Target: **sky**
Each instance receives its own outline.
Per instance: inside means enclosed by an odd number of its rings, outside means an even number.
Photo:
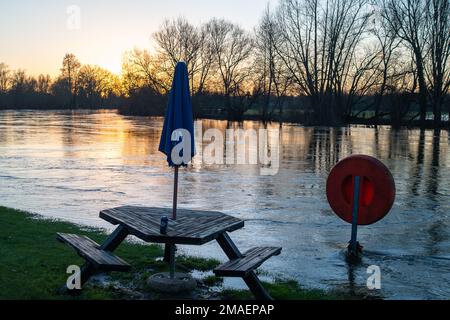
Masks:
[[[12,69],[25,69],[30,75],[47,74],[54,76],[58,74],[64,54],[68,52],[75,54],[82,63],[98,65],[116,73],[120,72],[122,53],[135,47],[149,49],[153,47],[151,36],[158,28],[164,19],[182,16],[195,24],[203,23],[214,17],[227,19],[250,31],[259,21],[268,3],[272,6],[277,0],[228,0],[224,1],[204,0],[85,0],[39,0],[0,1],[0,62],[4,62]]]

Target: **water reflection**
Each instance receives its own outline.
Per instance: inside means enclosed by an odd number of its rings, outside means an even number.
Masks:
[[[199,159],[181,173],[179,202],[182,207],[224,211],[246,220],[246,228],[231,235],[241,248],[263,245],[284,247],[281,258],[271,260],[263,267],[282,276],[296,277],[303,285],[315,287],[358,288],[365,286],[367,277],[364,267],[352,269],[350,274],[342,254],[350,236],[350,226],[339,220],[329,209],[324,191],[327,175],[336,162],[350,154],[363,153],[378,157],[392,170],[397,186],[397,198],[392,213],[378,224],[360,229],[359,238],[366,249],[363,265],[379,265],[382,271],[382,291],[375,294],[391,298],[448,298],[450,294],[450,237],[449,230],[450,160],[448,131],[440,131],[353,127],[348,128],[304,127],[293,125],[270,124],[264,126],[255,122],[233,123],[224,121],[202,120],[202,132],[214,127],[223,132],[227,129],[280,129],[280,170],[276,176],[260,176],[258,165],[239,165],[204,166]],[[84,224],[109,227],[98,218],[98,210],[125,204],[171,206],[172,173],[157,150],[163,119],[124,117],[110,111],[96,112],[22,112],[4,111],[0,113],[0,204],[31,211]],[[188,253],[224,259],[214,243],[201,248],[182,248]],[[224,140],[224,149],[233,147]]]
[[[432,151],[432,158],[430,168],[429,179],[427,179],[427,195],[434,200],[438,192],[439,186],[439,173],[440,151],[440,146],[441,130],[435,130],[433,134]]]

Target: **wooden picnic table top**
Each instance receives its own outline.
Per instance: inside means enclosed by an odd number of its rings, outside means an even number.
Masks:
[[[231,232],[244,227],[244,221],[220,212],[179,209],[177,211],[177,220],[171,220],[172,209],[168,208],[141,207],[131,206],[124,206],[116,208],[103,210],[99,213],[101,218],[115,225],[121,225],[127,228],[128,232],[147,242],[173,244],[201,245],[216,239],[225,232]],[[160,223],[163,216],[169,217],[169,221],[166,235],[160,234]]]

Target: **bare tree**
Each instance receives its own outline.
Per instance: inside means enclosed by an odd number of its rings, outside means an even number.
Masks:
[[[426,122],[427,102],[428,90],[426,81],[425,68],[426,44],[427,40],[427,20],[425,15],[427,8],[427,1],[421,0],[383,0],[382,16],[389,25],[391,29],[403,42],[407,44],[410,49],[413,53],[418,84],[419,104],[420,110],[418,115],[422,126],[424,126]]]
[[[8,67],[5,63],[0,63],[0,93],[6,93],[9,87],[10,81],[10,71]]]
[[[428,58],[425,65],[431,96],[431,100],[433,108],[435,127],[437,128],[441,126],[442,114],[442,107],[445,97],[449,90],[450,82],[450,2],[447,0],[430,0],[427,2],[425,15],[429,32],[427,38],[427,44]]]
[[[258,74],[259,81],[257,85],[260,89],[264,98],[261,117],[265,121],[271,118],[276,109],[278,109],[278,115],[281,122],[283,110],[283,102],[290,84],[290,77],[276,49],[280,44],[281,38],[280,31],[275,18],[268,6],[258,26],[255,31],[255,64],[253,68],[253,72]],[[276,101],[272,101],[274,97]]]
[[[124,56],[122,70],[123,83],[129,92],[137,89],[141,87],[146,87],[157,93],[167,93],[170,89],[170,80],[166,75],[159,67],[159,62],[158,58],[152,55],[146,50],[140,50],[136,48],[131,51],[126,53]]]
[[[90,107],[99,106],[103,106],[104,101],[108,99],[113,95],[119,95],[120,93],[118,90],[117,77],[107,70],[97,66],[85,65],[81,67],[81,68],[78,74],[79,94],[79,98],[85,105]]]
[[[51,90],[51,85],[52,83],[50,75],[44,75],[42,74],[38,76],[37,83],[37,93],[42,94],[49,94]]]
[[[25,70],[19,69],[14,72],[12,76],[11,83],[11,90],[15,92],[22,92],[26,89],[27,81],[27,76]]]
[[[173,69],[178,61],[183,61],[187,64],[191,85],[191,91],[193,95],[200,94],[203,92],[215,58],[211,42],[211,37],[207,30],[206,25],[197,27],[189,23],[186,19],[181,17],[171,20],[165,20],[158,30],[153,35],[158,47],[159,57],[159,67],[165,71],[168,78],[172,77]]]
[[[202,94],[206,86],[207,82],[212,70],[215,66],[215,58],[211,35],[208,31],[207,25],[202,25],[199,32],[200,38],[200,46],[197,61],[194,66],[193,72],[196,77],[197,89],[193,92],[196,94]]]
[[[253,47],[253,40],[248,33],[236,25],[221,19],[213,19],[208,23],[206,27],[211,38],[212,47],[216,58],[219,74],[222,81],[223,94],[226,100],[226,106],[229,116],[234,117],[237,112],[239,117],[243,112],[240,107],[234,109],[230,101],[233,94],[238,95],[242,92],[241,87],[249,72],[247,63],[252,53]]]
[[[90,107],[94,106],[95,100],[99,97],[98,88],[98,82],[95,67],[89,65],[85,65],[80,68],[77,81],[79,90],[78,89],[79,100],[82,100],[86,107]]]
[[[173,20],[165,20],[159,30],[153,34],[153,36],[159,48],[160,52],[167,56],[174,68],[176,63],[183,60],[189,67],[194,60],[195,60],[200,47],[200,38],[196,28],[185,19],[180,17],[180,18]]]
[[[398,55],[396,52],[400,45],[400,41],[396,34],[389,25],[386,20],[381,18],[381,9],[383,6],[383,0],[376,0],[373,2],[374,10],[372,19],[372,27],[370,30],[371,34],[374,36],[376,45],[377,45],[378,57],[380,63],[378,66],[378,77],[380,78],[377,91],[374,94],[374,115],[373,120],[376,126],[378,125],[381,117],[386,114],[381,114],[381,110],[385,94],[389,91],[393,92],[395,79],[398,75]]]
[[[63,62],[61,70],[61,77],[67,84],[67,89],[70,96],[70,104],[69,102],[70,107],[76,107],[76,102],[77,90],[78,90],[77,85],[77,78],[78,72],[81,66],[81,64],[74,54],[66,54],[63,59]]]
[[[28,76],[27,76],[25,71],[20,69],[13,72],[11,80],[11,91],[13,98],[13,100],[14,108],[18,108],[23,107],[24,103],[24,97],[29,88],[28,83]]]
[[[314,111],[313,117],[315,121],[326,121],[332,123],[337,121],[343,108],[343,100],[347,87],[352,81],[352,69],[357,49],[363,38],[370,15],[365,8],[367,1],[363,0],[346,1],[340,0],[281,0],[277,17],[283,39],[282,44],[276,48],[299,90],[299,94],[310,97],[310,110]]]
[[[189,23],[186,19],[180,17],[173,20],[165,20],[157,32],[152,35],[158,46],[158,50],[160,54],[160,68],[163,68],[167,72],[167,77],[171,77],[173,73],[173,69],[179,61],[184,61],[188,68],[189,77],[191,81],[191,88],[194,88],[194,79],[196,75],[199,52],[201,47],[201,38],[196,27]]]
[[[376,94],[376,88],[378,87],[380,80],[380,66],[382,61],[379,57],[379,52],[377,48],[369,47],[364,50],[360,50],[359,54],[355,54],[355,56],[352,60],[349,70],[346,76],[350,81],[346,84],[345,101],[345,116],[349,119],[354,118],[358,118],[360,115],[373,108],[373,104],[367,101],[370,101],[372,96]],[[359,106],[358,110],[354,110],[355,106]]]

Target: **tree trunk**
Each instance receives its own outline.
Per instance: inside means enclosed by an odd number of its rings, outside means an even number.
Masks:
[[[387,80],[388,74],[387,75],[388,69],[388,63],[385,63],[383,73],[383,79],[382,84],[380,90],[378,94],[375,98],[375,111],[374,122],[375,126],[379,126],[379,118],[380,110],[382,105],[383,99],[386,89]]]
[[[225,107],[227,111],[227,114],[228,120],[234,120],[234,113],[231,106],[231,97],[229,92],[226,92],[225,95]]]
[[[420,124],[423,128],[426,124],[427,101],[427,88],[425,78],[424,68],[421,54],[415,50],[416,52],[416,58],[419,87],[419,97],[420,119]]]
[[[436,129],[441,127],[442,111],[442,99],[439,93],[436,93],[434,98],[433,101],[433,106],[434,122],[434,126]]]
[[[447,125],[450,130],[450,102],[446,105],[448,105],[448,111],[447,109],[448,114],[448,118]]]

